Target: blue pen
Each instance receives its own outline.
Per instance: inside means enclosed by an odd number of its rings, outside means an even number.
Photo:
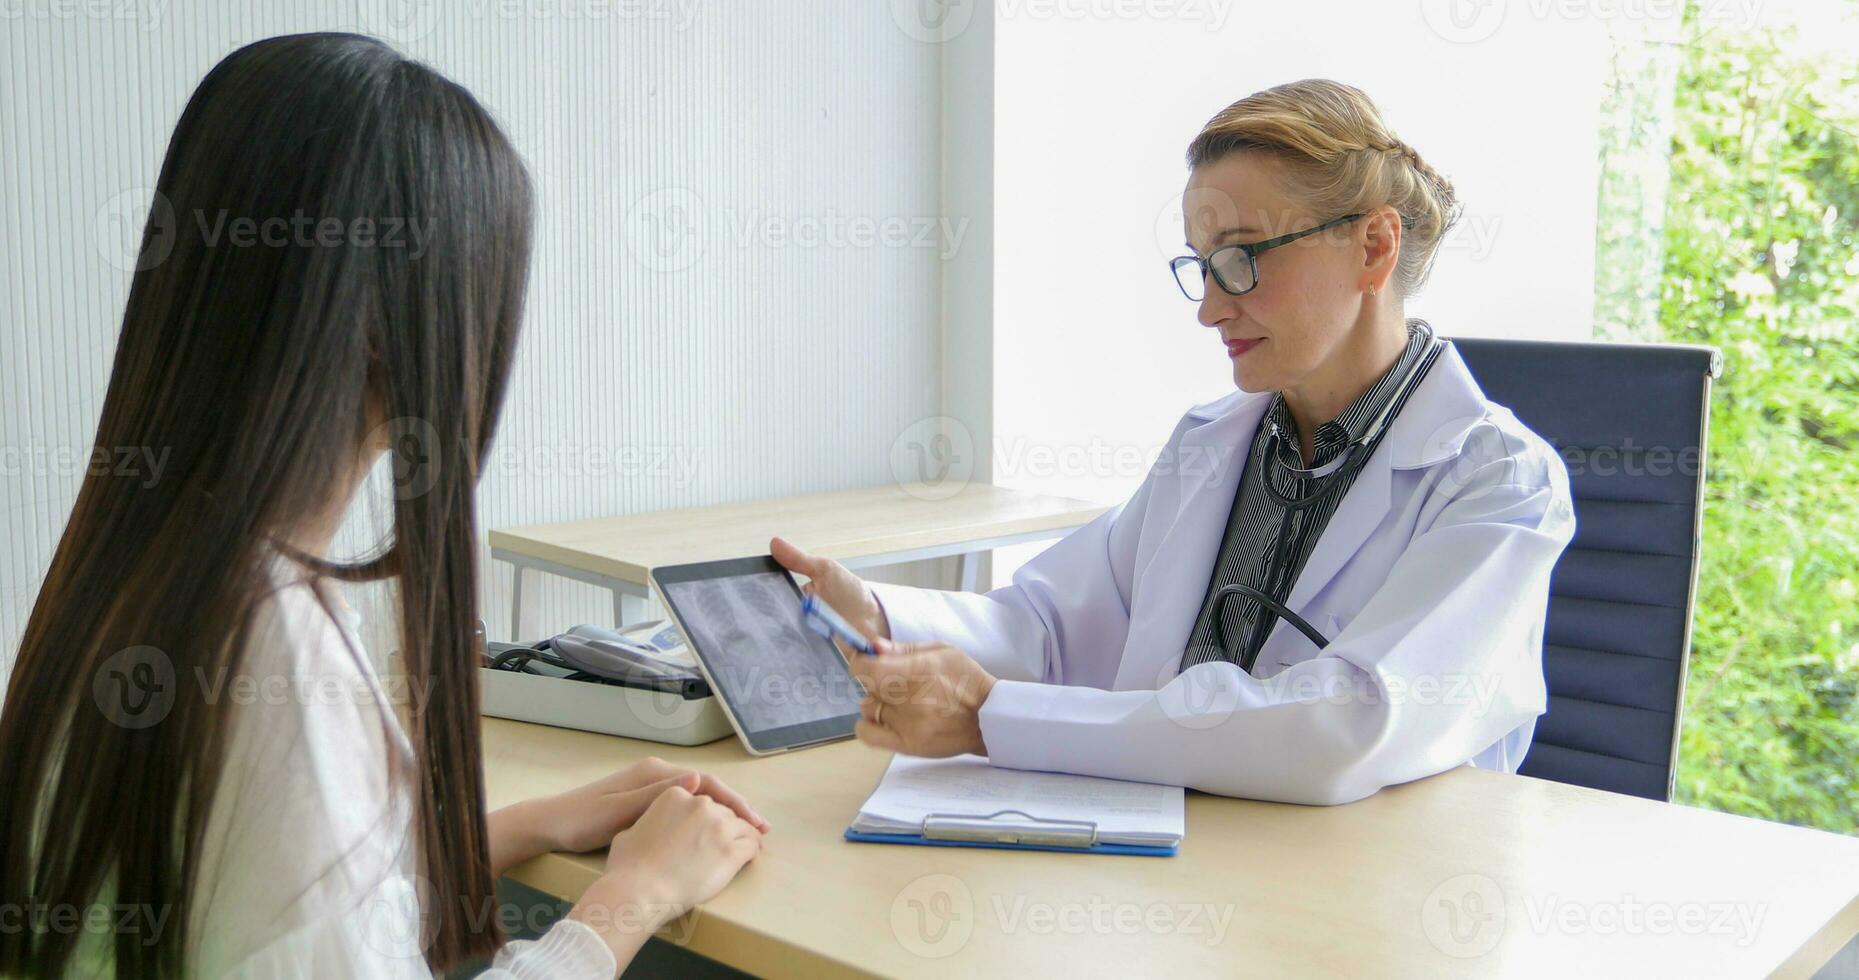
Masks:
[[[866,656],[876,656],[876,649],[829,605],[812,595],[806,595],[801,608],[803,621],[808,628],[819,635],[830,640],[836,638],[852,649]]]

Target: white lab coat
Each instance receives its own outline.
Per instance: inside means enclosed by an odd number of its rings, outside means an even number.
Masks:
[[[1288,623],[1278,622],[1249,674],[1227,661],[1178,668],[1208,584],[1249,447],[1272,395],[1238,392],[1187,412],[1134,497],[1061,540],[1017,571],[1011,584],[983,595],[873,584],[896,640],[940,640],[965,650],[1000,680],[979,713],[983,737],[994,765],[1174,784],[1227,796],[1310,804],[1338,804],[1467,763],[1515,772],[1546,703],[1541,654],[1550,572],[1575,530],[1566,471],[1558,454],[1503,407],[1490,403],[1450,345],[1419,384],[1325,528],[1286,602],[1331,640],[1322,652]]]

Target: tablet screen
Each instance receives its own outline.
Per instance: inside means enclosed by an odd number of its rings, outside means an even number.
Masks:
[[[762,751],[844,736],[852,731],[863,692],[833,644],[804,627],[800,618],[800,593],[789,575],[768,557],[662,568],[652,573],[710,678],[750,748]]]

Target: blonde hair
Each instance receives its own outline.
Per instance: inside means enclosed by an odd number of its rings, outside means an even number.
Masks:
[[[1355,87],[1324,79],[1309,79],[1276,86],[1236,101],[1209,120],[1187,150],[1188,165],[1193,169],[1241,151],[1260,151],[1281,160],[1286,192],[1324,220],[1389,204],[1400,214],[1406,228],[1394,276],[1403,296],[1410,295],[1424,285],[1445,232],[1458,220],[1461,209],[1452,185],[1391,131],[1370,97]]]

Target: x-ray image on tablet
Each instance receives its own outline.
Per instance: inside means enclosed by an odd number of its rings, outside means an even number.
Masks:
[[[658,567],[651,576],[743,742],[752,753],[765,754],[850,736],[863,693],[835,646],[803,625],[800,614],[801,595],[791,576],[769,557]]]

